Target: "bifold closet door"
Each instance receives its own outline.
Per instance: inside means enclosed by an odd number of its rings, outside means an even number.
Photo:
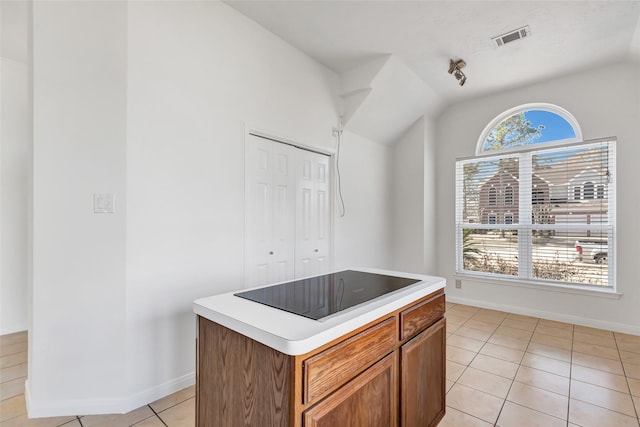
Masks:
[[[246,146],[245,161],[245,286],[250,287],[279,282],[324,273],[330,270],[331,209],[329,156],[313,152],[249,134]]]
[[[330,188],[329,156],[305,150],[299,150],[297,164],[299,170],[297,177],[296,195],[295,266],[295,277],[303,277],[320,274],[330,271],[330,222]]]
[[[256,286],[294,279],[295,275],[294,237],[295,229],[295,192],[297,167],[295,159],[298,150],[294,147],[251,135],[246,145],[245,174],[245,190],[247,196],[245,200],[245,286]]]

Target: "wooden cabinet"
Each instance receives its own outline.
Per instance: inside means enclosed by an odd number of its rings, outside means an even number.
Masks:
[[[307,427],[341,426],[420,427],[435,426],[445,414],[445,346],[444,293],[440,290],[362,327],[307,354],[295,356],[286,355],[202,317],[198,318],[197,376],[196,387],[196,422],[199,427],[276,426]]]
[[[340,426],[363,427],[388,427],[397,425],[397,393],[395,393],[396,385],[396,354],[392,353],[343,386],[334,393],[310,409],[304,412],[303,416],[304,420],[303,425],[307,427],[333,427]]]
[[[403,427],[422,426],[427,427],[436,426],[445,413],[445,343],[446,335],[444,318],[401,347],[401,364],[402,368],[400,389],[401,393],[401,418]]]

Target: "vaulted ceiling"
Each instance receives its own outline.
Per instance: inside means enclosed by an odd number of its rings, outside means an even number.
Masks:
[[[405,64],[446,104],[462,99],[542,80],[610,62],[629,60],[640,61],[640,0],[608,1],[381,1],[328,1],[324,0],[250,1],[228,0],[228,4],[334,71],[341,73],[353,69],[384,55],[393,55]],[[492,37],[529,25],[531,36],[497,48],[492,42]],[[469,79],[464,87],[460,87],[452,76],[448,75],[449,60],[462,58],[468,63],[464,71]]]

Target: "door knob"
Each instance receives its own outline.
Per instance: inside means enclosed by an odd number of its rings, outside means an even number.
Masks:
[[[313,251],[317,253],[318,251],[318,249],[316,249]]]
[[[270,250],[269,255],[273,255],[274,253],[275,252],[271,251]]]

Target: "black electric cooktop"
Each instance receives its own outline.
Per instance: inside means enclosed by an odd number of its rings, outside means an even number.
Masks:
[[[285,283],[268,287],[237,293],[233,295],[306,317],[311,319],[318,320],[341,311],[369,301],[386,294],[416,283],[421,280],[348,270]]]

